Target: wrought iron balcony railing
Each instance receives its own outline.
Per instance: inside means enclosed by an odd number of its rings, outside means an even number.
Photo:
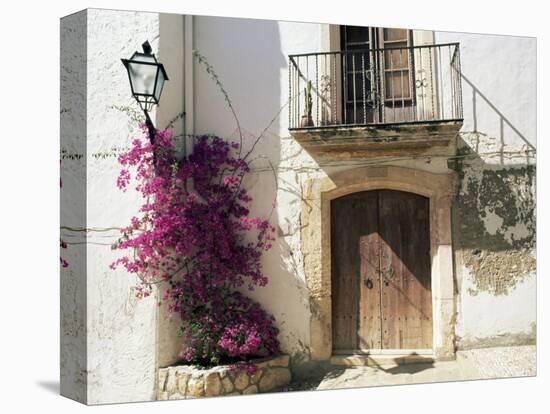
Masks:
[[[367,126],[408,123],[454,121],[462,121],[462,104],[459,43],[393,48],[314,53],[290,55],[289,82],[290,99],[289,129],[302,129],[332,127]]]

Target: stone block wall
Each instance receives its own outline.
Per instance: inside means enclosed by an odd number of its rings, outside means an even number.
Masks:
[[[208,369],[188,365],[176,366],[159,369],[158,376],[158,383],[157,400],[169,400],[230,395],[242,395],[260,393],[272,391],[290,383],[291,377],[288,355],[282,355],[256,361],[257,371],[252,375],[240,370],[232,370],[230,366],[219,366]]]

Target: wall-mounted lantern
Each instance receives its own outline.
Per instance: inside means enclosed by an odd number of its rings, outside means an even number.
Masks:
[[[165,81],[168,79],[164,66],[158,62],[148,41],[142,44],[143,53],[135,52],[130,59],[121,59],[127,70],[132,93],[134,97],[139,104],[145,115],[150,140],[153,145],[154,141],[154,126],[149,116],[149,113],[154,105],[158,105]]]

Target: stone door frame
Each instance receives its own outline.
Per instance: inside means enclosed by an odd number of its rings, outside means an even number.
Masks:
[[[356,168],[332,174],[328,177],[314,178],[306,181],[304,188],[301,216],[301,241],[306,282],[309,293],[310,305],[310,356],[312,360],[328,360],[332,355],[331,265],[331,254],[330,237],[331,231],[330,212],[331,200],[352,193],[364,191],[385,189],[410,192],[429,198],[430,214],[430,244],[433,322],[433,354],[436,359],[452,359],[455,355],[455,303],[453,269],[453,256],[451,230],[451,204],[456,191],[456,173],[437,174],[410,168],[390,166]]]

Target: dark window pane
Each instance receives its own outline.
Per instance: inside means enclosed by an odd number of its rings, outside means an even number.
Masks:
[[[347,102],[353,102],[355,96],[356,100],[363,100],[363,90],[365,90],[366,99],[368,98],[371,87],[371,84],[366,75],[363,78],[362,73],[356,73],[355,76],[351,74],[348,74],[346,87],[347,91]],[[353,94],[354,83],[353,82],[355,77],[355,95]]]
[[[351,72],[354,70],[357,71],[361,71],[363,67],[367,70],[369,67],[370,58],[369,53],[362,53],[358,52],[350,53],[348,52],[346,55],[346,71]]]
[[[355,43],[356,42],[369,42],[369,27],[351,26],[345,26],[346,36],[346,41]]]

